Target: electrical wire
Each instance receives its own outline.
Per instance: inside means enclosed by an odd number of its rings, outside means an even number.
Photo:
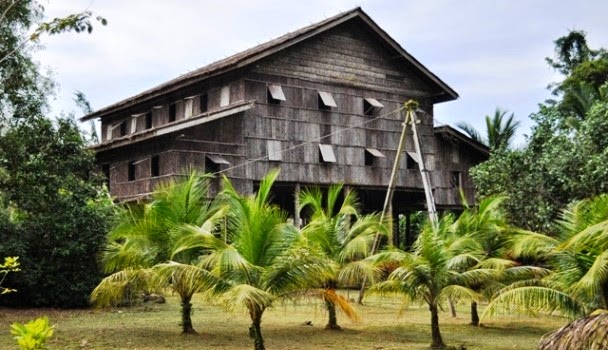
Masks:
[[[261,157],[255,158],[239,164],[229,167],[213,173],[213,175],[217,175],[260,161],[264,160],[272,156],[279,155],[293,150],[303,146],[317,142],[321,140],[338,134],[352,129],[360,127],[367,124],[386,117],[395,113],[402,111],[406,107],[402,106],[402,107],[378,116],[360,123],[355,124],[351,126],[341,129],[329,134],[306,141],[301,143],[278,151]]]

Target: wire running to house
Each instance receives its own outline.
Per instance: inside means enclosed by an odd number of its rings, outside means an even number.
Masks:
[[[355,124],[351,126],[341,129],[329,134],[316,138],[298,144],[261,157],[255,158],[239,164],[221,170],[213,173],[213,175],[221,174],[229,171],[235,169],[260,161],[264,160],[272,156],[279,155],[293,150],[306,145],[314,143],[326,138],[339,134],[343,132],[363,126],[367,124],[401,111],[405,108],[403,105],[402,107],[378,116],[360,123]]]

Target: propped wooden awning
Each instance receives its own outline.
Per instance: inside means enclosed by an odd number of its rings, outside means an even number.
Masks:
[[[420,158],[419,158],[417,153],[409,151],[406,151],[407,155],[412,158],[415,162],[419,164],[420,162]]]
[[[321,160],[326,163],[336,163],[336,158],[333,150],[332,145],[324,144],[319,144],[319,148],[321,155]]]
[[[380,103],[380,102],[373,98],[365,98],[363,99],[373,107],[376,108],[381,109],[385,106],[384,105]]]
[[[285,101],[286,101],[286,99],[283,91],[281,86],[279,85],[273,84],[269,84],[268,86],[268,90],[271,96],[274,100]]]
[[[219,155],[213,154],[206,154],[206,158],[210,160],[212,162],[217,165],[228,165],[232,164]]]
[[[365,148],[366,152],[367,152],[373,156],[377,158],[385,158],[385,155],[376,149],[374,148]]]
[[[327,107],[332,107],[336,108],[338,106],[337,105],[331,94],[331,93],[323,91],[318,91],[319,96],[324,106],[325,105]]]

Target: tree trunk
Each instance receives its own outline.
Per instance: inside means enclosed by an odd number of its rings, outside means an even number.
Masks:
[[[477,307],[477,303],[473,301],[472,303],[471,301],[471,322],[470,324],[475,326],[479,326],[479,317]]]
[[[265,350],[264,342],[263,337],[261,331],[261,320],[264,310],[265,309],[250,309],[250,315],[252,322],[249,328],[249,335],[252,339],[254,343],[254,350]]]
[[[190,303],[192,295],[188,296],[184,296],[181,298],[182,316],[182,333],[197,333],[193,327],[191,318],[192,310],[192,304]]]
[[[446,347],[444,343],[440,332],[439,323],[438,308],[436,304],[429,305],[429,309],[431,313],[431,325],[432,341],[431,348],[436,349],[441,349]]]
[[[330,330],[341,330],[341,327],[337,324],[337,320],[336,309],[335,304],[327,299],[325,299],[325,305],[328,312],[328,322],[325,328],[325,329]]]
[[[457,316],[456,308],[454,303],[453,299],[450,298],[448,299],[449,307],[451,314],[452,318],[456,318]]]
[[[364,296],[365,286],[366,280],[364,280],[360,290],[357,302],[359,305],[363,305],[363,300]]]

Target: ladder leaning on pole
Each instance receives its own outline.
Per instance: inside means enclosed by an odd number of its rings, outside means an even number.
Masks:
[[[380,218],[380,222],[383,222],[391,205],[393,195],[396,183],[396,179],[402,154],[405,147],[405,140],[407,127],[408,123],[411,124],[415,149],[417,157],[417,161],[423,185],[429,218],[434,228],[436,228],[438,221],[429,172],[425,165],[424,158],[421,151],[420,142],[417,130],[417,123],[419,122],[416,117],[416,112],[419,103],[413,100],[409,100],[404,103],[405,112],[406,111],[401,135],[391,174],[383,208]],[[374,238],[371,253],[372,256],[379,247],[381,234],[377,233]],[[360,305],[362,302],[364,291],[367,280],[364,278],[362,283],[358,301]]]
[[[416,117],[416,111],[419,103],[413,100],[409,100],[403,104],[406,111],[402,131],[389,182],[381,216],[379,221],[383,222],[390,207],[396,184],[397,172],[399,168],[401,158],[405,145],[407,125],[411,124],[415,149],[417,157],[416,161],[418,165],[423,185],[427,207],[429,217],[433,226],[436,226],[438,221],[429,172],[425,164],[420,145],[420,142],[417,130],[417,123],[419,122]],[[375,237],[371,253],[373,255],[378,248],[379,242],[379,233]]]

